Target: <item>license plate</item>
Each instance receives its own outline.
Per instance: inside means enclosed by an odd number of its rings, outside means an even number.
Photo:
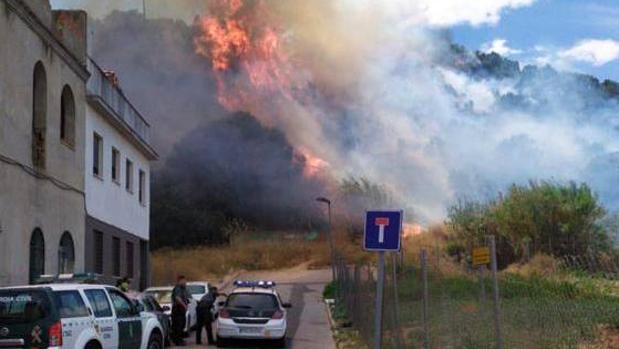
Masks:
[[[240,328],[239,331],[240,333],[245,334],[252,334],[261,333],[262,329],[261,328],[249,327],[247,328]]]

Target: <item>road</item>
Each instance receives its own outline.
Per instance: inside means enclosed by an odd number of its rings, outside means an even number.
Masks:
[[[302,267],[292,269],[277,271],[254,272],[241,274],[238,279],[251,280],[272,280],[276,282],[283,301],[291,302],[293,307],[288,311],[288,333],[287,348],[298,349],[334,349],[335,345],[332,336],[325,305],[322,299],[322,292],[326,283],[332,279],[330,269],[308,270]],[[235,343],[231,348],[269,348],[269,343],[252,342],[250,343]],[[182,348],[203,348],[210,347],[205,344],[201,346],[194,345],[195,336],[193,332],[191,337],[187,339],[188,345]],[[203,343],[207,338],[203,333]]]

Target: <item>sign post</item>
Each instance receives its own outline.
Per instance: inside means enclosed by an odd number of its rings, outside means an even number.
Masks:
[[[489,264],[491,260],[490,255],[490,248],[485,246],[483,247],[478,247],[473,249],[472,258],[472,265],[475,269],[476,266],[478,270],[478,275],[480,286],[480,300],[482,303],[486,301],[485,286],[483,278],[483,270],[485,266]]]
[[[376,298],[375,323],[374,349],[378,349],[382,348],[382,326],[384,291],[385,267],[385,252],[396,252],[400,251],[401,245],[401,232],[403,215],[403,211],[367,211],[366,214],[364,236],[364,249],[367,251],[374,251],[379,253],[378,260],[378,268]]]

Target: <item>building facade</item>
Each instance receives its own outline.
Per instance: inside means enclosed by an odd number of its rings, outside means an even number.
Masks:
[[[120,277],[129,276],[135,289],[146,287],[149,281],[149,251],[150,163],[158,157],[149,142],[150,126],[125,96],[113,74],[103,71],[88,55],[88,17],[84,11],[52,11],[48,0],[1,0],[0,5],[0,286],[32,284],[40,275],[95,272],[103,282],[113,283]]]
[[[86,221],[86,270],[101,275],[104,282],[112,283],[122,277],[129,277],[132,287],[142,289],[149,284],[149,250],[150,162],[157,159],[157,155],[149,143],[150,126],[121,90],[117,79],[114,73],[101,69],[93,60],[89,59],[88,69],[91,74],[87,87],[86,128],[85,185],[87,216]]]
[[[2,0],[0,4],[0,285],[27,284],[43,274],[68,273],[85,270],[85,200],[84,185],[86,97],[86,82],[88,78],[86,46],[86,13],[78,11],[52,11],[48,2],[40,0]]]

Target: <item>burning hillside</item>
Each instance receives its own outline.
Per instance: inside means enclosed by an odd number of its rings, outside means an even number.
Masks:
[[[461,197],[488,198],[513,183],[522,183],[531,179],[588,180],[607,205],[616,201],[612,190],[617,162],[609,160],[618,152],[616,83],[600,83],[587,77],[559,72],[549,67],[522,67],[497,55],[477,55],[455,45],[444,32],[428,26],[412,1],[402,7],[355,1],[300,1],[221,0],[209,2],[209,9],[190,26],[168,20],[143,20],[138,16],[116,13],[100,23],[95,54],[101,62],[120,72],[128,92],[136,95],[154,121],[154,130],[162,138],[174,132],[168,139],[167,149],[205,121],[225,119],[230,112],[247,111],[267,129],[279,130],[298,156],[289,158],[293,167],[301,162],[303,177],[337,180],[352,174],[385,185],[394,195],[395,205],[412,205],[418,218],[429,220],[442,219],[446,207]]]

